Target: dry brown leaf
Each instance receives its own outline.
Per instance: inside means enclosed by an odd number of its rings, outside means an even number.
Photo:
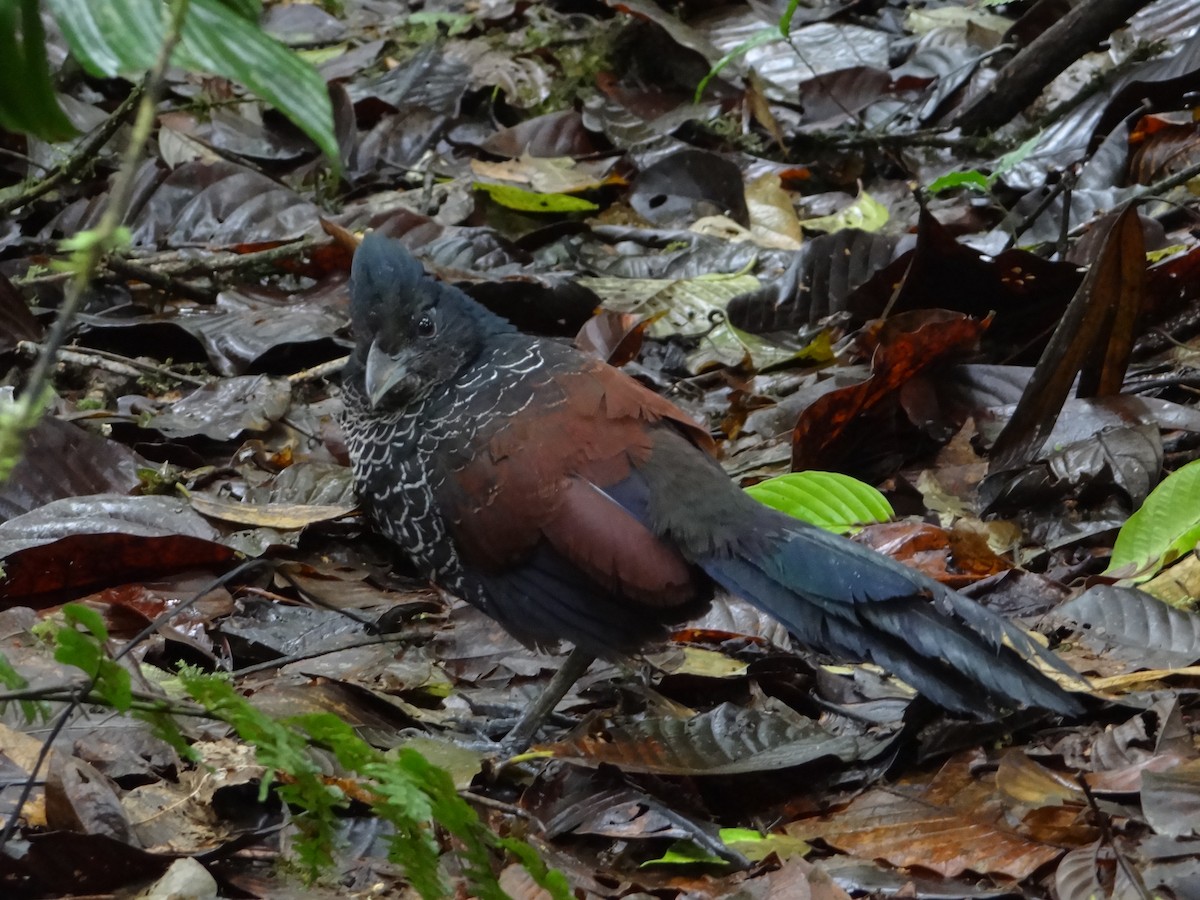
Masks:
[[[968,872],[1023,880],[1061,854],[1065,847],[1039,841],[1008,821],[993,776],[972,771],[970,754],[961,754],[950,760],[928,783],[901,783],[889,788],[875,788],[854,799],[843,810],[826,817],[799,820],[786,826],[787,833],[804,840],[820,839],[842,851],[864,859],[882,859],[899,868],[919,866],[952,878]]]

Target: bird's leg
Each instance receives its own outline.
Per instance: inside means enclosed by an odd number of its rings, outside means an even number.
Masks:
[[[515,755],[526,750],[544,721],[570,689],[588,669],[595,657],[575,646],[539,697],[521,716],[503,742],[506,753]]]

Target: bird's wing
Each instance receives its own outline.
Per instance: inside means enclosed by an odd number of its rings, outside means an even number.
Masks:
[[[675,406],[613,368],[564,349],[549,377],[534,384],[531,397],[512,416],[496,417],[497,426],[467,463],[451,474],[451,501],[443,507],[463,560],[484,571],[501,572],[532,561],[537,547],[549,546],[613,597],[659,607],[681,606],[695,600],[705,589],[696,569],[674,546],[658,537],[612,495],[650,455],[660,423],[670,422],[694,444],[711,452],[713,444],[709,435]]]

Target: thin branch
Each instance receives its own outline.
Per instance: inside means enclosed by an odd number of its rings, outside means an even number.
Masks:
[[[89,704],[110,707],[110,701],[94,691],[80,692],[89,686],[82,681],[76,684],[62,684],[19,690],[0,692],[0,704],[15,702],[33,701]],[[168,698],[145,691],[133,690],[133,702],[129,709],[151,712],[166,712],[177,715],[224,721],[198,704],[173,701]]]
[[[98,349],[89,349],[85,352],[68,349],[60,349],[58,356],[59,362],[106,371],[130,377],[139,377],[148,374],[189,384],[200,387],[208,385],[212,379],[206,379],[179,372],[173,369]],[[20,341],[17,345],[18,352],[32,356],[41,351],[41,345],[30,341]]]
[[[294,384],[326,378],[341,371],[349,361],[350,357],[346,355],[297,372],[287,376],[287,380]]]
[[[272,270],[275,263],[301,256],[311,249],[326,243],[326,238],[306,237],[265,250],[242,254],[229,254],[223,259],[201,258],[191,258],[175,264],[164,265],[158,270],[179,277],[193,274],[215,275],[219,273],[226,276],[239,277],[256,273],[263,269]]]
[[[17,194],[7,197],[0,196],[0,216],[4,216],[54,190],[62,183],[72,179],[94,161],[96,154],[115,134],[133,109],[143,98],[143,90],[139,87],[133,90],[98,128],[88,140],[78,146],[74,154],[47,176]]]
[[[210,305],[215,302],[217,291],[211,287],[200,287],[158,271],[153,268],[135,263],[116,255],[110,255],[104,262],[104,266],[111,271],[127,279],[137,280],[166,293],[193,301],[201,304]]]
[[[230,674],[238,678],[264,671],[274,670],[298,662],[314,659],[348,650],[387,644],[410,643],[413,635],[383,635],[363,639],[327,648],[320,648],[296,653],[233,670]]]
[[[1126,856],[1117,845],[1109,816],[1100,809],[1083,773],[1077,771],[1076,779],[1098,823],[1103,839],[1112,850],[1117,863],[1134,889],[1142,900],[1154,900],[1153,896],[1146,886],[1141,876],[1132,865]]]
[[[163,91],[171,54],[179,40],[189,0],[175,0],[172,6],[172,19],[154,67],[147,76],[140,97],[130,140],[104,210],[91,241],[83,251],[83,261],[66,289],[63,302],[40,356],[29,377],[26,396],[28,403],[40,407],[58,351],[62,347],[79,307],[106,250],[112,243],[123,221],[132,197],[138,167],[156,120],[158,100]]]
[[[162,93],[171,55],[180,38],[190,0],[173,0],[169,26],[154,66],[146,77],[140,96],[132,134],[94,239],[84,252],[84,262],[68,285],[62,306],[31,375],[14,420],[15,429],[29,428],[37,419],[43,409],[50,375],[61,347],[106,246],[111,243],[121,224],[132,195],[137,168],[155,121],[157,102]],[[97,673],[84,688],[73,693],[71,700],[57,718],[0,833],[0,847],[6,846],[16,830],[22,812],[55,741],[75,712],[82,699],[91,693],[98,681]]]

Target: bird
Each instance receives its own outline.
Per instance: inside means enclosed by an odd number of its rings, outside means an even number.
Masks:
[[[363,238],[350,267],[350,318],[355,347],[343,372],[343,428],[360,502],[377,530],[403,551],[433,585],[474,605],[527,646],[546,650],[566,641],[575,647],[559,675],[572,682],[595,657],[618,659],[665,635],[669,626],[702,614],[718,587],[730,591],[783,624],[800,643],[841,660],[875,663],[952,714],[986,720],[1023,706],[1076,717],[1084,710],[1079,698],[1030,664],[1035,659],[1070,676],[1070,668],[1015,624],[915,570],[850,540],[769,508],[738,487],[721,468],[711,434],[667,399],[625,373],[558,340],[524,334],[459,289],[434,279],[402,244],[375,232]],[[539,723],[525,723],[520,739],[528,742]],[[539,704],[546,713],[562,695]]]

